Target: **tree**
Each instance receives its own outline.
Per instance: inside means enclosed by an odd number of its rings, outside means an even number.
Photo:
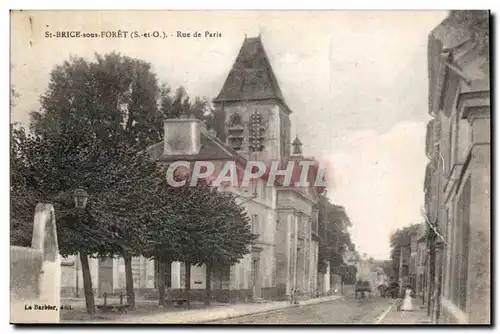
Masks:
[[[49,202],[55,204],[60,254],[64,256],[79,254],[81,259],[88,312],[92,313],[94,308],[93,294],[87,255],[110,256],[117,254],[124,256],[128,254],[138,253],[143,243],[140,220],[145,214],[141,209],[142,205],[148,198],[144,196],[144,189],[149,189],[155,165],[145,156],[138,155],[134,152],[119,146],[106,149],[99,147],[97,138],[79,136],[79,132],[75,129],[72,134],[62,131],[57,135],[42,138],[35,136],[23,136],[21,132],[16,132],[15,138],[19,138],[24,143],[21,152],[14,156],[13,171],[14,180],[19,180],[12,183],[15,187],[13,191],[21,196],[13,195],[13,217],[23,220],[23,212],[30,212],[23,203]],[[87,189],[91,195],[88,206],[85,210],[74,209],[73,190],[80,187]],[[134,305],[133,295],[128,288],[130,305]],[[26,195],[34,193],[36,200],[26,201],[32,199]],[[18,191],[26,188],[27,192]],[[17,176],[21,174],[23,178]]]
[[[149,63],[112,53],[104,56],[96,54],[94,63],[75,57],[58,66],[52,71],[48,88],[41,98],[41,112],[32,113],[31,129],[33,134],[27,149],[29,159],[24,170],[30,179],[30,188],[36,190],[40,199],[58,204],[60,234],[66,237],[60,237],[61,249],[65,255],[80,253],[84,272],[84,285],[87,291],[88,311],[93,313],[93,298],[85,254],[95,255],[128,254],[136,252],[139,241],[131,240],[129,236],[136,235],[133,231],[141,225],[130,222],[139,220],[144,216],[140,210],[129,210],[137,202],[136,208],[140,208],[137,198],[143,198],[139,193],[147,182],[147,163],[137,155],[139,151],[161,139],[164,129],[158,126],[162,117],[158,108],[159,90],[156,77]],[[84,223],[76,225],[68,220],[76,220],[71,204],[65,200],[59,201],[62,194],[69,198],[73,189],[85,187],[91,196]],[[127,275],[127,291],[133,289],[132,275]],[[122,211],[133,213],[134,217],[122,215]],[[127,263],[127,273],[132,267]],[[89,229],[90,225],[99,229]]]
[[[96,54],[94,63],[81,58],[74,57],[58,66],[52,71],[48,89],[41,98],[42,112],[32,112],[32,131],[42,137],[58,131],[65,123],[71,126],[80,126],[96,136],[103,146],[111,146],[120,143],[139,151],[150,145],[160,141],[163,133],[161,114],[158,107],[160,92],[156,75],[152,72],[150,63],[114,53],[103,55]]]
[[[390,240],[391,250],[392,272],[395,277],[399,277],[399,271],[401,251],[401,247],[405,246],[405,247],[410,245],[410,235],[418,230],[420,224],[415,224],[398,229],[391,235]]]
[[[31,247],[31,243],[33,228],[33,219],[34,209],[37,203],[37,196],[36,191],[29,186],[29,180],[30,178],[25,169],[27,164],[26,148],[28,144],[28,138],[24,128],[16,124],[10,124],[11,137],[10,148],[10,219],[10,231],[11,229],[10,241],[11,245],[27,247]]]
[[[210,283],[210,274],[213,267],[237,263],[244,255],[249,253],[249,247],[258,236],[251,233],[248,217],[243,209],[236,201],[235,196],[230,193],[224,193],[204,182],[200,181],[197,186],[191,187],[187,181],[185,186],[176,188],[163,184],[163,189],[159,189],[161,198],[165,199],[164,211],[158,211],[156,217],[151,217],[148,240],[149,248],[146,255],[170,264],[172,260],[185,262],[186,270],[185,288],[189,303],[190,297],[190,265],[207,265],[207,287],[206,304],[210,303],[211,290]],[[164,293],[163,270],[159,275],[159,304],[163,303]]]
[[[207,98],[196,97],[192,102],[183,86],[177,88],[173,94],[171,89],[168,85],[163,85],[160,94],[160,109],[162,116],[162,120],[167,119],[175,119],[179,118],[183,115],[193,117],[202,121],[209,130],[215,128],[215,112],[213,107]],[[159,125],[163,128],[163,122]]]
[[[348,229],[352,225],[345,210],[342,206],[335,205],[330,202],[326,194],[321,194],[319,202],[319,209],[318,226],[320,235],[322,235],[319,245],[318,258],[318,272],[326,272],[326,264],[329,263],[331,267],[334,267],[343,264],[343,255],[346,250],[350,249],[354,249],[354,244],[352,243]]]
[[[10,92],[10,104],[11,108],[15,106],[16,105],[16,101],[19,96],[20,96],[17,92],[14,87],[11,87]]]
[[[388,260],[382,260],[384,261],[379,261],[379,265],[382,269],[387,277],[392,278],[390,277],[394,277],[394,273],[393,268],[392,261]]]

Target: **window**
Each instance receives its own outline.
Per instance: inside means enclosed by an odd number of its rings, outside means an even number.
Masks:
[[[260,193],[263,199],[266,199],[267,195],[267,191],[266,187],[267,189],[265,182],[262,180],[258,180],[259,183]]]
[[[252,215],[252,222],[251,220],[252,228],[252,233],[255,234],[259,234],[259,219],[258,215]]]

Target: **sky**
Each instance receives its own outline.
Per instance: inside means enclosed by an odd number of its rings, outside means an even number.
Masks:
[[[202,12],[143,11],[33,12],[25,11],[11,13],[11,83],[20,95],[11,113],[11,121],[29,125],[29,112],[39,108],[39,97],[47,87],[50,71],[72,55],[90,58],[96,53],[118,52],[150,62],[161,81],[173,87],[183,84],[190,96],[202,96],[213,98],[218,94],[246,35],[251,38],[260,34],[285,99],[292,111],[292,136],[298,133],[303,145],[304,154],[328,162],[331,167],[328,194],[334,203],[345,207],[353,225],[350,232],[358,250],[378,259],[389,259],[389,235],[399,227],[422,222],[420,211],[423,204],[423,185],[425,165],[425,131],[428,120],[427,41],[429,32],[447,16],[445,11],[385,12],[379,11],[335,12]],[[120,30],[129,32],[127,38],[45,38],[46,32],[73,31],[96,33]],[[131,31],[166,33],[166,39],[130,38]],[[221,37],[177,38],[177,31],[188,33],[219,33]]]

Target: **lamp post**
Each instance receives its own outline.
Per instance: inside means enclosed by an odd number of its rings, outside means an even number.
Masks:
[[[73,197],[75,205],[76,208],[85,209],[86,205],[87,205],[88,197],[89,197],[87,192],[83,189],[76,189],[73,195]]]
[[[83,189],[76,189],[74,193],[73,194],[74,203],[76,208],[83,209],[85,209],[88,199],[88,193]],[[76,264],[76,269],[75,267],[76,273],[76,297],[79,298],[79,270],[80,256],[77,256],[77,258],[75,262]]]

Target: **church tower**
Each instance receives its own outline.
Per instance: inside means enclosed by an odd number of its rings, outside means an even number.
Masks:
[[[228,145],[249,159],[257,159],[264,161],[288,159],[291,154],[291,132],[290,117],[291,111],[286,104],[260,37],[246,38],[220,92],[214,101],[219,124],[220,137]]]

